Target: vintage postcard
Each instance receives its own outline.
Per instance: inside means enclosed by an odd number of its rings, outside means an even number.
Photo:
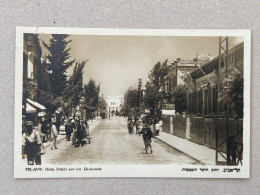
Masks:
[[[250,64],[251,30],[182,30],[160,29],[96,29],[74,28],[22,27],[17,27],[16,34],[15,115],[14,144],[14,178],[63,178],[86,177],[161,177],[196,178],[250,178]]]

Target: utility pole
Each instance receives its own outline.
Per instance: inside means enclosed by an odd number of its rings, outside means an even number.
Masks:
[[[141,90],[142,84],[142,80],[140,77],[138,80],[138,86],[139,100],[139,105],[141,102]]]
[[[226,161],[227,165],[230,165],[230,152],[229,133],[229,125],[228,121],[229,115],[229,104],[227,98],[226,101],[226,126],[225,124],[226,130],[226,138],[219,146],[218,141],[219,123],[220,111],[219,106],[220,108],[218,97],[217,99],[217,109],[216,128],[216,166],[218,163],[218,153],[219,153],[223,156],[219,151],[219,147],[225,142],[226,142],[226,148],[227,152]],[[228,37],[222,38],[223,37],[219,37],[219,59],[217,75],[218,80],[217,89],[217,96],[219,96],[220,92],[220,86],[221,82],[220,81],[220,73],[222,58],[223,60],[223,61],[225,69],[225,74],[226,82],[228,82],[228,58],[228,51],[229,47],[228,42]],[[223,50],[223,54],[222,56],[222,52]]]
[[[140,77],[138,80],[138,92],[139,98],[138,96],[139,100],[139,112],[141,112],[141,107],[142,97],[142,93],[141,89],[142,85],[142,80]]]
[[[196,79],[194,79],[195,94],[195,101],[196,105],[193,113],[194,114],[198,113],[198,109],[199,103],[198,105],[198,100],[197,96],[198,96],[197,92],[197,88]],[[197,68],[198,62],[198,54],[197,52],[197,56],[194,60],[195,64],[195,70]]]

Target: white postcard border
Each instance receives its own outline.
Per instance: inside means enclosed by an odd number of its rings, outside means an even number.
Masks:
[[[250,86],[251,64],[250,60],[251,54],[251,31],[243,29],[237,30],[222,30],[210,29],[206,30],[196,29],[187,29],[183,30],[177,29],[174,30],[170,29],[106,29],[102,28],[98,29],[88,28],[70,28],[48,27],[16,27],[16,54],[15,77],[15,109],[14,140],[14,178],[63,178],[86,177],[161,177],[206,178],[250,178],[250,91]],[[23,60],[23,33],[54,34],[94,35],[123,35],[138,36],[240,36],[244,37],[244,117],[243,126],[244,130],[243,135],[243,166],[216,166],[194,165],[109,165],[98,164],[80,165],[59,165],[55,166],[51,165],[31,166],[24,166],[21,157],[21,141],[22,111],[22,74],[23,70],[22,66]],[[57,171],[56,168],[71,168],[71,171]],[[46,171],[46,167],[48,169],[52,168],[56,171]],[[42,167],[42,171],[37,169]],[[31,167],[31,170],[26,169]],[[77,168],[82,170],[76,170]],[[214,169],[220,169],[218,171]]]

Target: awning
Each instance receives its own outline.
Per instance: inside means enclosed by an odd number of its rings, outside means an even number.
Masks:
[[[26,103],[26,113],[35,113],[38,111],[30,105],[31,104]]]
[[[41,110],[46,110],[46,107],[42,105],[37,102],[31,100],[27,98],[27,102],[33,106],[34,106],[40,109]]]
[[[44,112],[39,112],[38,115],[40,117],[42,117],[46,115],[46,113]]]
[[[145,109],[145,113],[150,113],[150,110],[149,109]]]
[[[60,113],[62,110],[62,108],[60,107],[54,112],[56,113]]]
[[[162,110],[162,114],[165,115],[175,115],[175,110]]]

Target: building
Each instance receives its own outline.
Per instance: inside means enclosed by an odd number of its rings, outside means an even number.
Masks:
[[[187,114],[185,117],[181,116],[175,116],[176,120],[182,121],[178,127],[174,128],[173,133],[177,135],[179,131],[189,140],[199,144],[204,145],[222,152],[227,153],[227,141],[231,136],[236,146],[235,156],[242,156],[243,144],[243,119],[236,119],[236,114],[234,110],[234,105],[230,104],[228,108],[229,114],[227,117],[226,112],[226,107],[224,104],[219,106],[219,118],[217,118],[217,102],[220,101],[218,94],[218,71],[219,71],[220,90],[224,89],[224,83],[226,83],[226,68],[223,59],[219,70],[218,70],[219,64],[219,56],[218,56],[208,62],[201,65],[190,73],[187,77],[187,82],[188,92],[187,101],[188,105]],[[243,72],[244,58],[244,44],[243,42],[228,50],[228,54],[225,58],[227,61],[228,69],[227,75],[229,75],[233,72]],[[218,135],[218,139],[216,139],[216,135]],[[215,147],[217,143],[218,148]]]
[[[217,74],[219,63],[219,57],[215,57],[215,58],[206,63],[199,65],[197,69],[192,71],[187,77],[187,85],[190,91],[188,98],[188,113],[203,116],[212,115],[216,115],[216,104],[218,95],[217,92],[217,83],[218,81]],[[243,72],[243,56],[244,46],[242,42],[228,51],[228,72],[230,73],[234,70],[238,71]],[[225,82],[226,74],[226,68],[224,67],[224,63],[222,60],[222,64],[220,70],[220,81],[222,84]],[[221,109],[222,114],[225,114],[223,109]]]
[[[23,56],[23,82],[27,82],[23,84],[25,85],[32,86],[27,89],[23,88],[23,115],[26,116],[26,120],[30,120],[34,122],[35,124],[39,122],[39,118],[43,116],[45,113],[46,108],[42,105],[37,102],[38,98],[37,93],[38,81],[41,76],[40,74],[41,62],[42,51],[39,42],[38,35],[34,34],[29,34],[25,33],[24,35]]]
[[[209,55],[203,54],[202,54],[196,58],[192,59],[193,60],[188,59],[184,59],[178,58],[168,66],[168,74],[165,79],[166,79],[166,81],[164,85],[162,86],[162,90],[163,90],[168,93],[168,92],[173,91],[176,86],[182,84],[182,85],[186,83],[186,78],[187,74],[191,73],[194,69],[196,69],[197,64],[200,64],[205,63],[212,59],[212,57],[208,54]]]
[[[37,84],[38,82],[38,76],[40,76],[36,74],[40,72],[42,52],[39,42],[38,35],[34,34],[26,34],[25,32],[24,36],[23,55],[23,70],[24,76],[25,76],[30,79]],[[36,100],[37,98],[37,94],[32,94],[32,96],[30,96],[30,98]]]
[[[171,94],[175,87],[179,85],[186,85],[187,79],[187,75],[188,75],[197,68],[197,65],[200,64],[208,62],[213,57],[205,54],[201,54],[200,56],[191,60],[189,59],[184,59],[178,58],[168,66],[168,73],[165,79],[166,81],[163,86],[162,84],[161,90],[162,90],[166,92],[166,94],[169,94],[166,99],[163,100],[162,109],[162,118],[164,125],[164,131],[170,133],[175,133],[173,132],[174,126],[178,125],[182,122],[180,121],[176,121],[177,119],[173,117],[175,114],[175,105],[173,104],[174,100],[173,96]],[[180,136],[185,138],[185,133],[180,132],[180,134],[176,133]]]
[[[119,113],[121,110],[123,105],[124,99],[122,96],[117,96],[113,97],[109,96],[106,98],[105,99],[105,100],[107,104],[108,113],[112,116],[116,115],[117,111]]]

